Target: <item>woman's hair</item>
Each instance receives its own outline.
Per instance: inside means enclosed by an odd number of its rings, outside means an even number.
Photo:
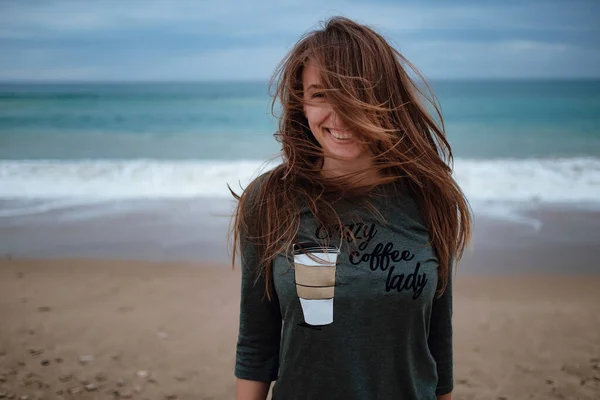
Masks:
[[[452,175],[453,158],[450,146],[445,137],[441,113],[434,96],[428,86],[420,88],[405,69],[405,66],[424,82],[422,75],[396,50],[371,28],[341,17],[334,17],[325,23],[322,29],[313,31],[304,36],[281,62],[271,81],[271,88],[275,88],[272,111],[280,101],[279,129],[275,136],[281,142],[283,163],[252,182],[240,197],[232,192],[238,203],[233,222],[233,250],[234,264],[238,240],[243,236],[244,242],[255,247],[259,271],[266,280],[266,294],[269,298],[272,290],[272,261],[280,253],[289,251],[299,229],[301,206],[309,209],[318,224],[329,226],[334,223],[338,225],[340,234],[344,234],[343,225],[334,208],[337,201],[344,199],[360,199],[367,206],[375,186],[392,182],[413,197],[428,227],[431,244],[439,261],[438,273],[440,279],[439,294],[445,290],[452,261],[461,257],[470,237],[471,217],[468,203]],[[330,179],[321,174],[323,151],[309,129],[303,110],[305,102],[303,94],[302,71],[309,61],[318,68],[323,93],[336,114],[355,135],[370,148],[373,158],[372,168],[380,178],[373,184],[356,184],[358,173]],[[438,122],[425,108],[431,107]]]

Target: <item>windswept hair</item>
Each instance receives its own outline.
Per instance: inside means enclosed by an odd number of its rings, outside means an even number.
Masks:
[[[335,17],[325,22],[322,29],[313,31],[302,37],[279,65],[269,85],[274,91],[272,110],[280,103],[279,129],[275,135],[281,144],[283,163],[250,184],[240,197],[231,192],[238,201],[233,221],[233,263],[241,236],[256,248],[259,271],[266,280],[266,295],[270,297],[272,290],[272,261],[279,253],[289,251],[300,226],[300,206],[307,207],[319,224],[330,225],[335,222],[343,233],[343,225],[335,210],[335,203],[342,198],[364,199],[366,206],[375,186],[393,182],[414,198],[429,230],[431,243],[439,261],[440,295],[445,289],[453,260],[461,258],[470,238],[471,228],[470,208],[460,188],[452,176],[453,154],[444,132],[443,120],[438,103],[423,77],[414,66],[372,29],[341,17]],[[361,184],[355,178],[360,172],[330,179],[321,174],[323,151],[309,129],[303,108],[306,101],[303,96],[302,71],[309,61],[318,67],[323,93],[339,118],[371,151],[374,157],[372,167],[380,178],[375,183]],[[407,70],[424,84],[421,88]]]

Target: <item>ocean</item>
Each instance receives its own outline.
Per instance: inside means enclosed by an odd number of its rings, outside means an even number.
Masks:
[[[243,187],[259,172],[277,163],[278,144],[273,137],[277,123],[272,114],[267,82],[216,82],[212,83],[186,83],[112,84],[98,83],[64,84],[0,84],[0,217],[35,214],[79,204],[156,199],[231,198],[227,185]],[[455,155],[455,176],[475,210],[502,215],[516,206],[552,204],[594,208],[600,206],[600,81],[582,80],[515,80],[511,81],[432,81],[432,86],[441,104],[448,138]]]

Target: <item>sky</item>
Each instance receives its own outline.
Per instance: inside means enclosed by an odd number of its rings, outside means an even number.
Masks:
[[[440,0],[414,1],[236,0],[0,0],[0,81],[208,81],[269,79],[278,63],[304,33],[319,27],[321,22],[334,15],[345,16],[372,27],[382,34],[428,78],[438,79],[569,78],[600,78],[600,0],[515,1],[511,0],[477,1]]]

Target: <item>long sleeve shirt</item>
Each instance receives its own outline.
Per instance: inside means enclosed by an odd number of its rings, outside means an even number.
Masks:
[[[414,201],[408,194],[395,194],[371,200],[385,220],[351,204],[340,205],[338,212],[344,224],[342,239],[337,226],[320,226],[306,209],[301,212],[301,226],[295,244],[305,250],[278,255],[272,264],[274,289],[271,301],[266,298],[264,278],[257,274],[258,262],[255,248],[242,237],[242,276],[240,322],[235,373],[238,378],[261,381],[276,381],[273,390],[273,400],[318,399],[368,400],[405,399],[433,400],[439,395],[451,392],[453,388],[452,317],[452,285],[451,279],[442,297],[436,297],[438,282],[438,260],[431,246],[429,233]],[[312,252],[313,256],[299,256],[303,251]],[[316,250],[318,244],[330,250]]]

